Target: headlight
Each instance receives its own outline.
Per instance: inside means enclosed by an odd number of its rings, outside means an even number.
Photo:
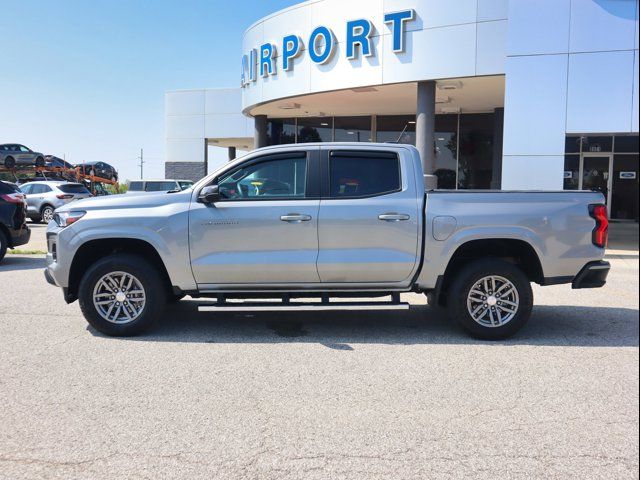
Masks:
[[[58,226],[64,228],[74,223],[83,217],[87,213],[84,211],[66,211],[64,212],[56,213],[53,217]]]

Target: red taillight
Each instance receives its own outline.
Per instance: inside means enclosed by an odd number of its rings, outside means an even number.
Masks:
[[[1,198],[10,203],[22,203],[24,202],[24,198],[23,194],[17,193],[13,193],[9,194],[1,194],[0,197]]]
[[[608,234],[609,222],[608,218],[607,207],[604,205],[598,204],[600,205],[590,205],[589,210],[590,216],[596,220],[596,226],[593,231],[592,236],[592,240],[593,244],[600,248],[606,248],[608,241]]]
[[[60,194],[56,196],[59,199],[69,199],[73,198],[73,195],[71,194]]]

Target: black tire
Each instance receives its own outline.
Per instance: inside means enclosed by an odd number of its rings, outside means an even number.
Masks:
[[[48,222],[52,220],[53,216],[53,213],[55,209],[50,205],[45,205],[41,208],[40,213],[40,221],[44,221],[48,223]],[[49,218],[49,220],[46,219]]]
[[[15,159],[12,157],[6,157],[4,161],[4,164],[5,168],[9,169],[13,169],[15,166]]]
[[[35,166],[38,167],[42,167],[45,165],[45,161],[43,157],[37,157],[35,160]]]
[[[450,287],[447,304],[449,316],[460,324],[464,330],[474,337],[485,340],[502,340],[510,337],[517,333],[526,323],[530,317],[533,305],[533,294],[530,281],[524,273],[516,266],[499,259],[486,259],[474,261],[457,273]],[[491,276],[501,277],[509,281],[515,287],[519,300],[515,315],[503,325],[497,326],[488,326],[474,320],[467,306],[467,299],[472,289],[479,286],[482,279]]]
[[[42,222],[42,218],[38,217],[30,217],[30,221],[35,224],[38,224]]]
[[[0,261],[1,263],[6,254],[7,249],[8,245],[8,240],[6,237],[5,233],[1,230],[0,231]]]
[[[426,294],[427,302],[428,306],[434,309],[438,309],[438,310],[442,309],[442,306],[437,300],[435,292],[430,292]]]
[[[135,336],[149,329],[154,322],[162,315],[167,301],[167,287],[164,283],[162,273],[150,263],[137,255],[124,254],[114,254],[99,260],[88,269],[81,280],[78,295],[81,310],[88,323],[101,333],[114,337]],[[146,302],[139,316],[128,323],[114,323],[102,317],[93,302],[93,295],[94,289],[101,278],[112,272],[124,272],[136,277],[144,289],[146,297]]]

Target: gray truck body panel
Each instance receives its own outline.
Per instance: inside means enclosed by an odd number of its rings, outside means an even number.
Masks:
[[[401,291],[434,289],[457,249],[466,243],[477,240],[507,239],[525,242],[537,253],[545,278],[574,278],[586,264],[603,259],[605,250],[592,245],[591,234],[596,222],[589,216],[588,205],[604,203],[602,194],[589,192],[537,192],[441,191],[425,192],[421,161],[416,149],[406,145],[336,143],[281,146],[261,149],[231,163],[197,183],[192,190],[158,195],[123,195],[81,200],[58,211],[82,210],[88,212],[81,220],[66,228],[50,222],[47,233],[49,244],[48,273],[58,286],[68,288],[71,264],[78,249],[88,242],[122,238],[143,240],[155,249],[163,262],[173,286],[183,291],[207,294],[219,292],[314,291]],[[320,197],[290,200],[228,201],[213,205],[197,202],[200,191],[216,179],[246,163],[267,155],[303,152],[319,156],[331,150],[393,153],[398,155],[401,167],[402,189],[393,193],[367,198],[337,199]],[[289,222],[281,219],[293,214],[305,217],[303,222]],[[389,215],[401,216],[401,221],[389,220]],[[56,259],[51,252],[53,243],[56,247]]]

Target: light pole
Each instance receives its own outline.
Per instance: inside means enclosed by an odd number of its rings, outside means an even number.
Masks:
[[[140,178],[142,181],[144,174],[143,176],[144,162],[145,164],[144,159],[143,150],[142,147],[140,151],[140,155],[138,158],[140,161],[139,165],[140,169]]]

